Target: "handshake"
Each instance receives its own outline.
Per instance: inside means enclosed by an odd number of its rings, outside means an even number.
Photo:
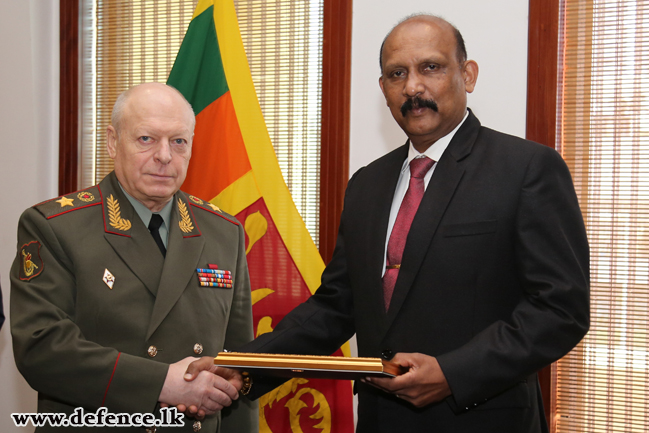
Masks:
[[[181,412],[199,419],[211,415],[232,404],[239,396],[239,392],[243,386],[243,378],[240,372],[226,368],[214,366],[214,358],[210,357],[195,358],[188,357],[182,360],[170,365],[159,398],[162,407],[174,406]]]

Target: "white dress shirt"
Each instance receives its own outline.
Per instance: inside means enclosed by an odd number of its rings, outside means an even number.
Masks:
[[[468,117],[468,110],[462,121],[447,135],[439,139],[423,153],[418,152],[410,141],[408,155],[408,157],[403,163],[395,192],[393,198],[390,214],[387,234],[385,244],[384,259],[382,277],[385,272],[387,249],[388,242],[400,207],[409,185],[410,177],[409,163],[415,158],[428,157],[436,162],[426,174],[424,178],[424,188],[426,189],[428,185],[439,160],[457,131]]]

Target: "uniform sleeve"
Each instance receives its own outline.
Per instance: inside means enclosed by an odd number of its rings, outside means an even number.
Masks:
[[[68,258],[55,233],[46,219],[36,209],[28,209],[21,217],[18,229],[18,251],[11,270],[11,328],[16,365],[31,387],[41,393],[53,397],[71,405],[95,409],[104,405],[108,406],[111,412],[152,412],[155,407],[169,367],[165,364],[121,353],[111,347],[103,347],[86,339],[75,322],[76,287],[74,263]],[[110,399],[110,406],[106,405],[109,389],[115,398]]]
[[[224,348],[228,350],[236,350],[253,339],[251,295],[251,289],[245,251],[245,235],[241,223],[239,229],[239,242],[237,256],[236,280],[234,282],[234,290],[233,299],[227,326]],[[232,405],[222,411],[222,431],[228,432],[255,433],[259,430],[258,423],[259,415],[257,402],[246,398],[238,398]]]
[[[524,293],[508,320],[497,321],[476,335],[466,344],[451,352],[438,356],[438,360],[452,390],[454,402],[462,408],[482,403],[563,356],[581,340],[589,328],[589,250],[583,220],[568,168],[558,153],[549,149],[539,152],[530,160],[521,189],[516,219],[515,235],[516,271]]]

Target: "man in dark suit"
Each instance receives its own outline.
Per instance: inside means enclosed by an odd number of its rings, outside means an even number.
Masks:
[[[257,432],[257,404],[238,398],[237,388],[221,378],[205,372],[194,384],[182,380],[187,364],[199,354],[215,355],[225,348],[237,347],[252,340],[251,296],[245,253],[244,230],[237,220],[210,203],[180,191],[190,159],[195,117],[190,105],[177,90],[158,82],[133,87],[118,98],[107,134],[107,148],[116,168],[98,185],[39,204],[23,212],[18,229],[18,252],[11,271],[11,325],[16,365],[30,385],[38,392],[38,412],[71,414],[79,408],[96,414],[104,406],[109,414],[138,413],[151,415],[159,404],[175,405],[188,401],[204,405],[209,416],[201,422],[185,418],[183,427],[160,427],[157,431]],[[88,431],[115,431],[116,427],[86,427]],[[221,278],[200,278],[199,268],[207,273]],[[118,431],[144,432],[143,428],[122,428]],[[87,431],[71,425],[67,431]]]
[[[309,300],[292,311],[273,330],[238,350],[271,353],[330,354],[355,333],[360,357],[385,357],[409,370],[397,378],[366,379],[354,385],[359,398],[357,432],[547,432],[536,372],[566,354],[587,332],[589,325],[589,252],[583,221],[569,171],[559,154],[550,148],[485,128],[467,107],[467,93],[473,92],[479,72],[476,62],[467,59],[461,34],[445,20],[420,14],[403,21],[388,34],[382,47],[380,85],[391,113],[408,137],[408,143],[358,171],[348,183],[335,254],[322,275],[322,285]],[[260,396],[276,383],[254,376],[249,395]],[[189,367],[191,372],[205,368],[201,361]]]

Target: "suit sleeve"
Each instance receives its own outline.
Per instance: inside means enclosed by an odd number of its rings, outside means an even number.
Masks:
[[[244,352],[316,355],[331,355],[355,334],[353,298],[347,270],[343,232],[344,228],[341,221],[335,249],[332,259],[323,272],[320,286],[310,298],[290,311],[277,325],[272,332],[261,335],[240,349]],[[256,378],[250,397],[257,398],[277,387],[287,379],[267,378]],[[353,181],[353,176],[349,183]]]
[[[237,254],[237,268],[236,273],[237,277],[234,283],[234,293],[226,333],[224,348],[230,350],[236,350],[253,339],[251,296],[251,290],[245,250],[245,235],[241,223],[239,229],[239,242]],[[239,398],[229,407],[222,410],[222,431],[249,433],[258,432],[258,402],[245,398]]]
[[[462,408],[479,404],[512,386],[563,356],[581,340],[589,328],[589,251],[583,220],[569,171],[560,155],[552,150],[546,149],[537,153],[530,159],[521,189],[514,230],[515,266],[523,293],[521,300],[513,310],[509,319],[498,321],[477,334],[466,344],[451,352],[438,356],[438,361],[452,390],[454,402]]]
[[[27,210],[21,217],[18,229],[18,254],[11,269],[11,328],[16,365],[31,387],[41,393],[54,397],[72,405],[95,409],[106,404],[111,412],[153,412],[169,366],[165,364],[123,353],[87,340],[75,322],[76,286],[73,263],[69,259],[48,222],[39,212],[32,208]],[[42,267],[38,275],[29,279],[21,278],[21,268],[24,264],[20,246],[35,242],[38,246],[38,257],[34,255],[33,259],[36,265]],[[119,398],[110,399],[110,406],[106,397],[111,386],[114,394]],[[128,386],[128,392],[114,393],[120,386]]]

